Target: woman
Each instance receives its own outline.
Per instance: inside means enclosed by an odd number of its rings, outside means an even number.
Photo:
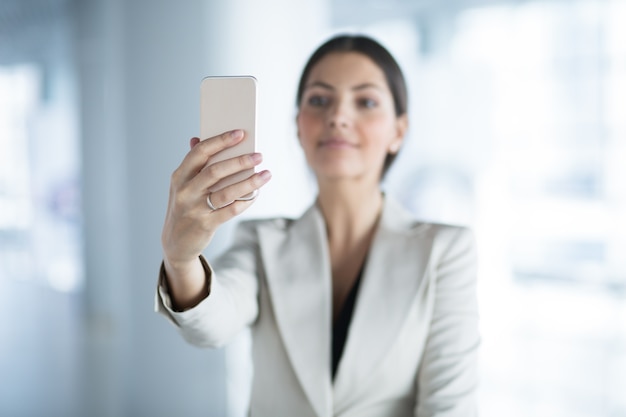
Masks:
[[[206,161],[213,154],[242,140],[242,131],[229,132],[202,142],[193,137],[192,148],[172,177],[170,200],[162,237],[164,256],[157,297],[157,309],[173,321],[188,341],[199,346],[221,346],[245,326],[251,326],[254,376],[250,409],[251,416],[475,416],[476,356],[479,342],[475,290],[475,254],[472,234],[463,228],[417,222],[390,197],[381,193],[380,180],[401,147],[407,125],[407,93],[402,73],[391,55],[376,41],[363,36],[338,36],[325,43],[313,54],[303,72],[297,94],[297,124],[299,141],[318,183],[318,200],[299,220],[277,219],[244,222],[238,227],[233,246],[210,266],[201,254],[219,226],[248,208],[253,202],[234,200],[262,187],[272,175],[264,170],[240,183],[210,194],[206,191],[221,178],[261,163],[261,155],[248,155],[205,168]]]

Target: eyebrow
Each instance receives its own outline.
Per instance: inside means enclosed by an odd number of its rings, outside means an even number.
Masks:
[[[325,83],[321,81],[314,81],[306,86],[305,89],[317,87],[325,89],[334,91],[336,89],[332,85]],[[372,88],[380,90],[382,88],[378,85],[373,83],[363,83],[350,88],[355,91],[367,89]]]

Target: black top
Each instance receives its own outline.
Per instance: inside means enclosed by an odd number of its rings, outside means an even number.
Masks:
[[[346,299],[340,313],[333,326],[332,337],[332,379],[334,379],[343,351],[348,332],[354,308],[356,302],[356,298],[363,271],[363,267],[362,267],[349,294]]]

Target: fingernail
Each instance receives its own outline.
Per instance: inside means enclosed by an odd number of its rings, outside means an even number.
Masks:
[[[262,154],[258,153],[255,153],[251,155],[251,158],[254,163],[260,163],[262,160]]]
[[[243,131],[239,129],[238,130],[234,130],[230,132],[231,137],[233,140],[242,138],[243,136]]]
[[[269,180],[272,176],[270,171],[265,170],[265,171],[260,172],[259,177],[260,175],[261,179],[265,180],[265,181]]]

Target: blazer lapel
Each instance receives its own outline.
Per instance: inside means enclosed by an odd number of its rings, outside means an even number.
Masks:
[[[408,311],[421,283],[429,254],[417,249],[415,236],[421,228],[404,209],[387,196],[382,216],[369,253],[346,342],[333,387],[336,411],[341,409],[343,401],[349,401],[353,387],[363,383],[384,358],[399,332]]]
[[[331,285],[330,268],[325,225],[320,212],[314,205],[298,220],[281,230],[275,226],[263,227],[259,231],[260,246],[266,272],[268,287],[277,325],[293,368],[313,408],[319,416],[332,416],[332,392],[330,370],[331,304]]]

